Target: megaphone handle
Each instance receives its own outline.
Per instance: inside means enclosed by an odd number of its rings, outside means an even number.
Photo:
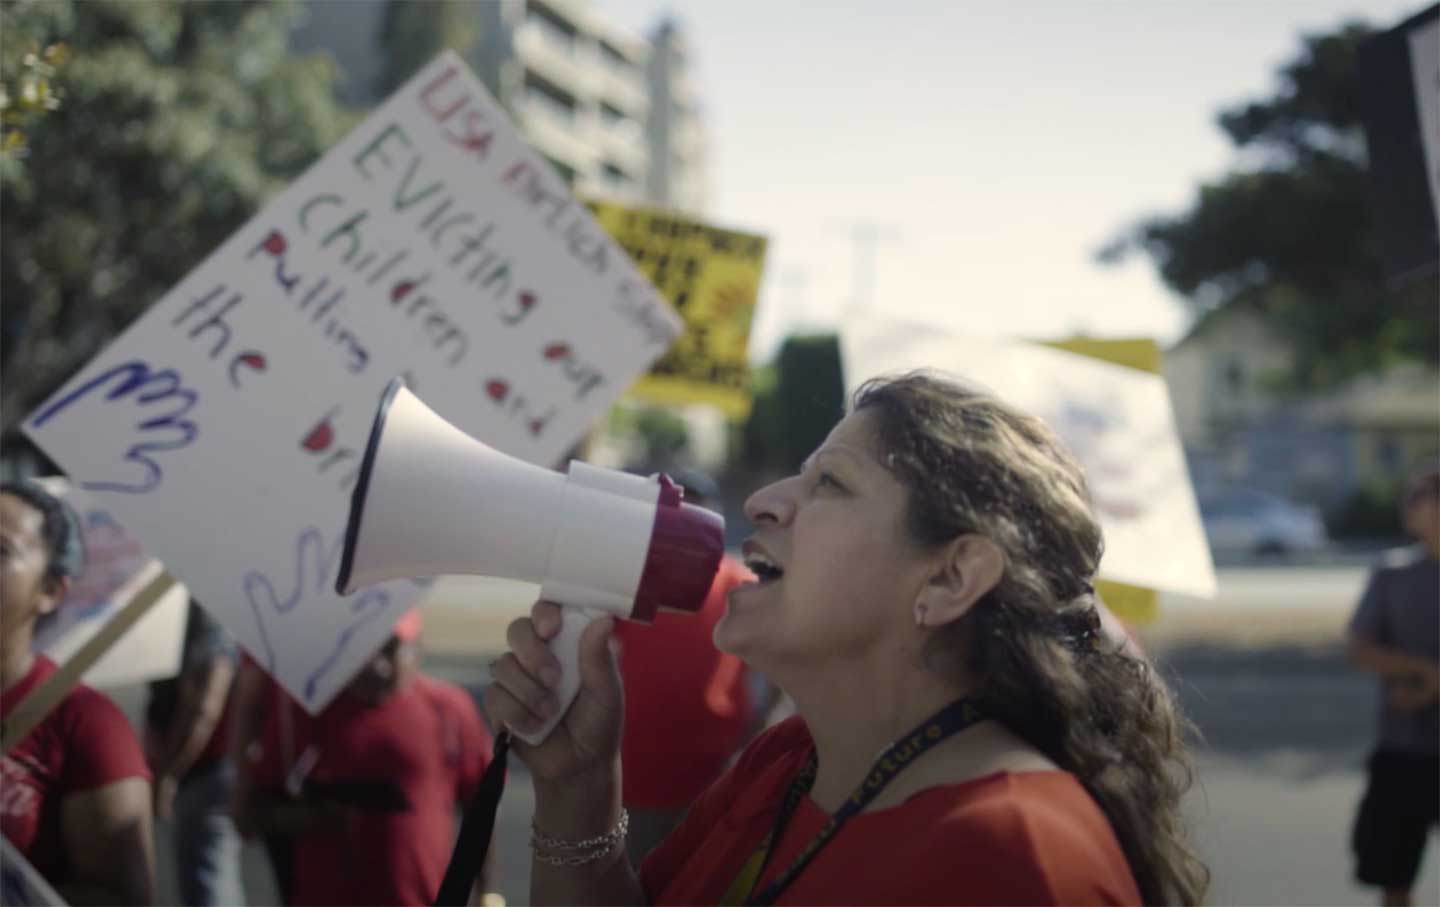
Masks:
[[[596,619],[605,615],[605,611],[576,607],[561,607],[562,625],[560,631],[549,642],[550,650],[560,663],[562,673],[559,685],[555,691],[559,704],[559,710],[536,731],[529,733],[514,732],[517,737],[532,745],[538,745],[546,739],[568,710],[579,691],[581,681],[578,661],[580,640],[585,628]]]

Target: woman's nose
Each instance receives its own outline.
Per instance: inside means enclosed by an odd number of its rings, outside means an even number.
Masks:
[[[783,525],[787,524],[793,516],[794,510],[793,496],[788,492],[788,479],[772,483],[754,492],[745,502],[744,511],[748,519],[757,526],[767,521]]]

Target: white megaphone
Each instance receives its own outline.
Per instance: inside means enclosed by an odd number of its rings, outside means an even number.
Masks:
[[[556,692],[561,708],[538,732],[516,735],[534,745],[544,740],[568,709],[579,689],[578,644],[584,627],[603,614],[649,623],[660,607],[689,612],[700,610],[723,555],[724,523],[719,514],[682,502],[682,488],[662,475],[652,480],[571,460],[568,475],[525,463],[470,437],[432,411],[397,378],[386,387],[375,418],[352,499],[336,592],[346,595],[361,587],[395,579],[450,574],[488,575],[540,583],[540,597],[563,605],[563,628],[549,644],[564,673]]]

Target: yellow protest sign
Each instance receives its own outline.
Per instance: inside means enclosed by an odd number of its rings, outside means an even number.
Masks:
[[[732,419],[743,419],[749,412],[747,344],[764,265],[767,240],[762,236],[723,229],[657,209],[635,208],[604,202],[588,203],[599,224],[627,251],[637,267],[674,306],[685,322],[686,330],[667,353],[629,389],[637,395],[658,403],[707,403],[718,406]]]
[[[1084,337],[1076,337],[1063,340],[1042,342],[1043,345],[1082,355],[1153,374],[1161,374],[1161,351],[1154,339],[1142,338],[1103,339]]]
[[[1078,337],[1057,341],[1046,341],[1043,345],[1090,357],[1154,374],[1161,373],[1161,351],[1155,341],[1147,338],[1123,339],[1099,339],[1084,337]],[[1158,592],[1154,589],[1098,579],[1095,584],[1097,593],[1114,614],[1125,622],[1133,624],[1149,623],[1158,617]]]

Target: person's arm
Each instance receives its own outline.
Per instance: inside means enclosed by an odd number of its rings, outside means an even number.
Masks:
[[[1386,678],[1397,678],[1423,681],[1428,676],[1440,675],[1440,666],[1424,658],[1385,646],[1365,638],[1351,635],[1346,652],[1348,661],[1354,666],[1377,673]]]
[[[231,815],[238,831],[245,837],[253,837],[258,831],[253,820],[251,806],[255,789],[250,761],[250,749],[259,739],[263,728],[267,682],[264,672],[254,664],[242,662],[232,691],[228,751],[231,760],[236,769],[236,776],[231,796]]]
[[[1390,646],[1390,622],[1387,618],[1387,610],[1394,606],[1387,582],[1388,571],[1378,567],[1371,574],[1347,629],[1347,658],[1352,665],[1378,674],[1387,679],[1409,679],[1424,678],[1427,673],[1436,671],[1435,664]]]
[[[574,843],[602,837],[617,827],[621,816],[620,733],[623,720],[623,693],[615,658],[608,645],[614,621],[603,617],[584,629],[579,646],[580,691],[559,724],[541,745],[532,747],[517,739],[514,750],[530,770],[535,791],[534,824],[537,833],[548,839]],[[531,616],[511,623],[507,637],[511,651],[492,665],[492,681],[485,694],[486,710],[494,726],[529,731],[542,725],[545,716],[557,707],[541,674],[558,673],[559,664],[547,649],[547,641],[560,632],[560,608],[544,601],[536,603]],[[547,863],[545,854],[596,853],[590,849],[540,847],[531,863],[531,904],[642,905],[645,897],[621,840],[594,860],[576,866]]]
[[[69,904],[122,905],[152,904],[155,887],[155,875],[149,783],[143,778],[133,777],[116,781],[94,789],[68,794],[62,799],[60,809],[61,834],[70,869],[69,879],[56,890]]]
[[[1440,665],[1421,657],[1387,647],[1362,638],[1352,637],[1347,647],[1347,656],[1351,664],[1376,673],[1391,683],[1387,690],[1386,701],[1389,708],[1401,712],[1413,712],[1429,706],[1440,700]]]
[[[1387,702],[1390,708],[1402,711],[1412,711],[1426,706],[1440,698],[1440,667],[1434,661],[1411,654],[1389,645],[1390,634],[1386,610],[1393,605],[1387,585],[1387,570],[1378,569],[1373,572],[1349,625],[1346,652],[1349,662],[1356,667],[1376,673],[1387,682]]]
[[[155,813],[162,818],[168,818],[176,786],[204,751],[222,716],[235,672],[234,662],[227,654],[216,653],[182,676],[177,713],[155,763]]]
[[[591,779],[572,778],[560,783],[535,782],[534,828],[545,837],[570,842],[589,840],[611,832],[619,824],[621,813],[620,763],[617,758],[612,767],[598,771]],[[538,851],[533,855],[531,870],[531,900],[532,904],[642,905],[645,900],[638,878],[629,861],[623,839],[609,853],[599,859],[580,866],[559,866],[546,862]]]

